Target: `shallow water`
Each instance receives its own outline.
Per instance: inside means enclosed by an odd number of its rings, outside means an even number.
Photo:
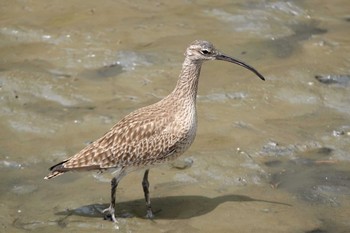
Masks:
[[[350,98],[348,81],[350,73],[349,13],[346,0],[328,1],[204,1],[199,2],[117,1],[75,1],[66,2],[58,1],[11,1],[0,3],[0,170],[2,175],[0,191],[1,208],[0,232],[97,232],[238,232],[350,232],[349,214],[350,200]],[[209,62],[203,65],[199,88],[198,105],[199,127],[196,140],[190,150],[174,165],[166,165],[152,169],[150,175],[152,203],[157,213],[154,222],[144,219],[145,210],[141,185],[142,172],[135,172],[124,178],[118,187],[117,198],[119,224],[103,221],[99,211],[108,205],[110,174],[71,173],[49,181],[43,180],[49,167],[75,153],[109,129],[112,125],[132,110],[155,102],[169,93],[175,85],[186,46],[195,39],[205,39],[213,42],[221,51],[245,61],[259,70],[267,79],[264,83],[247,70],[221,62]]]

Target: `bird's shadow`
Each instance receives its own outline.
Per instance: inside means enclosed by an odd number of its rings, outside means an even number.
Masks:
[[[266,200],[256,199],[242,195],[225,195],[212,198],[195,195],[188,196],[174,196],[160,197],[151,199],[152,203],[152,207],[155,213],[155,219],[187,219],[198,216],[203,215],[212,211],[219,205],[226,202],[261,202],[279,205],[290,206],[290,204]],[[117,202],[116,218],[138,217],[144,218],[146,211],[145,203],[144,199],[139,199],[135,200],[122,202]],[[89,204],[91,205],[82,206],[75,209],[71,209],[55,213],[58,215],[63,215],[67,216],[74,215],[89,217],[103,217],[102,210],[108,207],[110,204]]]

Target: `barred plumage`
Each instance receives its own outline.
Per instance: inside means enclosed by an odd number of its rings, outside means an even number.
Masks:
[[[117,172],[111,183],[112,188],[111,195],[111,203],[109,208],[104,211],[115,222],[115,190],[121,178],[129,172],[141,168],[147,168],[142,183],[144,189],[147,208],[147,217],[153,217],[148,191],[148,167],[156,164],[175,159],[186,151],[190,146],[194,140],[196,133],[197,126],[196,105],[196,98],[198,86],[198,80],[200,73],[202,63],[207,60],[222,60],[234,63],[244,67],[250,70],[264,80],[263,76],[250,66],[240,61],[227,56],[217,51],[210,42],[196,40],[187,49],[185,55],[185,60],[183,64],[179,79],[175,88],[167,97],[152,105],[138,109],[126,116],[110,129],[106,134],[83,149],[75,155],[66,160],[55,165],[50,168],[51,173],[44,179],[50,179],[69,171],[97,170],[101,171],[114,168]]]

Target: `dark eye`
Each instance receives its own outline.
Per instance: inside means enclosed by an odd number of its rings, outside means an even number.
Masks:
[[[201,50],[201,53],[206,55],[211,53],[209,51],[204,49],[205,50]]]

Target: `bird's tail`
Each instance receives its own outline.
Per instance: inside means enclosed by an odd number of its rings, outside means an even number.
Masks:
[[[47,175],[44,179],[48,179],[47,180],[58,176],[63,174],[67,171],[66,169],[62,169],[63,167],[62,165],[69,160],[64,160],[66,161],[63,161],[51,167],[50,168],[51,173]]]
[[[64,174],[64,172],[54,171],[52,172],[45,177],[43,178],[47,180],[58,176]]]

